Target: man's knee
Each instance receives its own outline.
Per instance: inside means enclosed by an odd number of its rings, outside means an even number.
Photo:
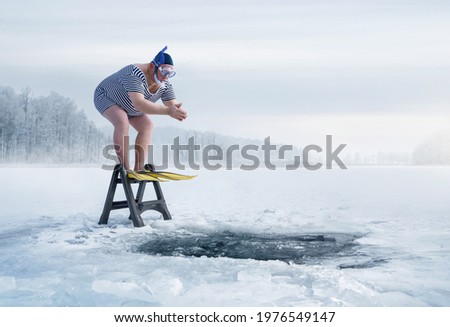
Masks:
[[[149,118],[147,116],[147,120],[146,118],[143,130],[146,131],[151,132],[153,129],[154,125],[153,121]]]
[[[138,133],[143,134],[151,134],[152,131],[154,126],[153,122],[147,115],[146,117],[142,119],[137,123],[135,123],[133,127],[135,127]]]
[[[114,128],[116,132],[120,132],[126,135],[128,135],[129,128],[129,124],[128,121],[124,120],[126,121],[118,121],[114,124]]]

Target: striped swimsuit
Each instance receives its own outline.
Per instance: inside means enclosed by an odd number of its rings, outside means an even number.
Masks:
[[[94,104],[97,110],[102,114],[110,107],[114,105],[117,105],[127,112],[128,118],[130,118],[143,115],[144,113],[139,111],[134,107],[130,98],[127,92],[137,92],[143,94],[146,99],[152,102],[155,102],[160,99],[163,101],[168,101],[176,98],[172,85],[167,81],[163,82],[158,91],[154,94],[150,93],[148,84],[145,76],[141,69],[134,65],[128,65],[105,79],[98,85],[94,93]]]

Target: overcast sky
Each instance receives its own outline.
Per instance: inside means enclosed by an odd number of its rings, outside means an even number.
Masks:
[[[213,130],[234,136],[262,138],[269,135],[276,141],[299,145],[325,141],[325,134],[333,134],[338,143],[348,143],[351,150],[408,151],[434,132],[448,128],[450,121],[450,6],[448,1],[402,1],[398,0],[348,1],[343,0],[277,1],[125,1],[121,0],[95,1],[16,0],[1,2],[0,21],[0,85],[10,85],[18,91],[29,85],[35,96],[47,95],[53,90],[72,99],[100,126],[108,123],[93,109],[92,94],[96,85],[106,76],[128,64],[148,62],[163,46],[168,45],[178,73],[173,82],[178,99],[183,102],[190,116],[187,121],[181,124],[167,117],[155,117],[158,125],[174,125],[203,130]]]

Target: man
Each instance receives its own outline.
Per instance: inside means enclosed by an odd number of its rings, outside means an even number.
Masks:
[[[130,172],[129,177],[135,176],[136,172],[143,171],[148,152],[153,124],[149,115],[168,115],[173,118],[182,121],[187,118],[187,113],[182,107],[182,103],[177,102],[172,85],[168,80],[175,75],[173,60],[169,54],[165,53],[167,46],[158,53],[150,63],[128,65],[105,79],[99,84],[94,93],[94,104],[98,111],[114,125],[113,139],[116,153],[125,170],[130,171],[128,154],[129,150],[128,137],[130,124],[138,132],[135,142],[135,160],[134,171]],[[164,104],[155,104],[160,98]]]

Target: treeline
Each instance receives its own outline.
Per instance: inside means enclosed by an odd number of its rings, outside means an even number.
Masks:
[[[89,121],[83,111],[79,110],[73,100],[64,97],[56,93],[52,93],[48,96],[32,97],[29,87],[18,94],[12,88],[0,86],[0,163],[48,163],[52,164],[67,163],[83,163],[100,162],[102,158],[102,148],[110,141],[107,136],[97,129],[93,122]]]
[[[450,130],[443,130],[431,136],[416,148],[412,155],[412,163],[416,165],[450,165]]]
[[[88,120],[84,112],[78,109],[73,100],[64,97],[56,93],[52,93],[48,96],[33,97],[29,87],[17,93],[10,87],[0,86],[0,163],[80,164],[95,163],[105,163],[104,149],[106,145],[112,144],[112,127],[105,133],[99,130],[94,123]],[[252,156],[264,160],[264,154],[261,150],[262,140],[252,140],[240,138],[235,138],[210,132],[202,132],[171,127],[156,127],[152,136],[153,150],[148,162],[161,163],[166,159],[173,163],[173,154],[170,152],[165,156],[164,146],[173,144],[176,137],[181,144],[186,145],[191,138],[194,144],[200,146],[199,151],[194,151],[194,161],[201,162],[202,158],[201,152],[206,146],[216,145],[220,147],[225,156],[233,146],[241,149],[250,144],[260,146],[259,150],[251,152]],[[362,156],[358,154],[345,154],[344,163],[350,165],[450,165],[450,129],[435,134],[417,147],[413,153],[380,153],[369,156]],[[271,161],[281,166],[294,161],[294,156],[299,154],[302,150],[294,147],[293,151],[286,153],[285,157],[279,163],[276,154],[272,152]],[[238,165],[249,160],[244,159],[240,151],[233,151],[232,165]],[[182,161],[188,161],[187,150],[180,154]],[[133,144],[134,136],[131,128],[130,144]],[[321,161],[319,157],[310,159]]]

